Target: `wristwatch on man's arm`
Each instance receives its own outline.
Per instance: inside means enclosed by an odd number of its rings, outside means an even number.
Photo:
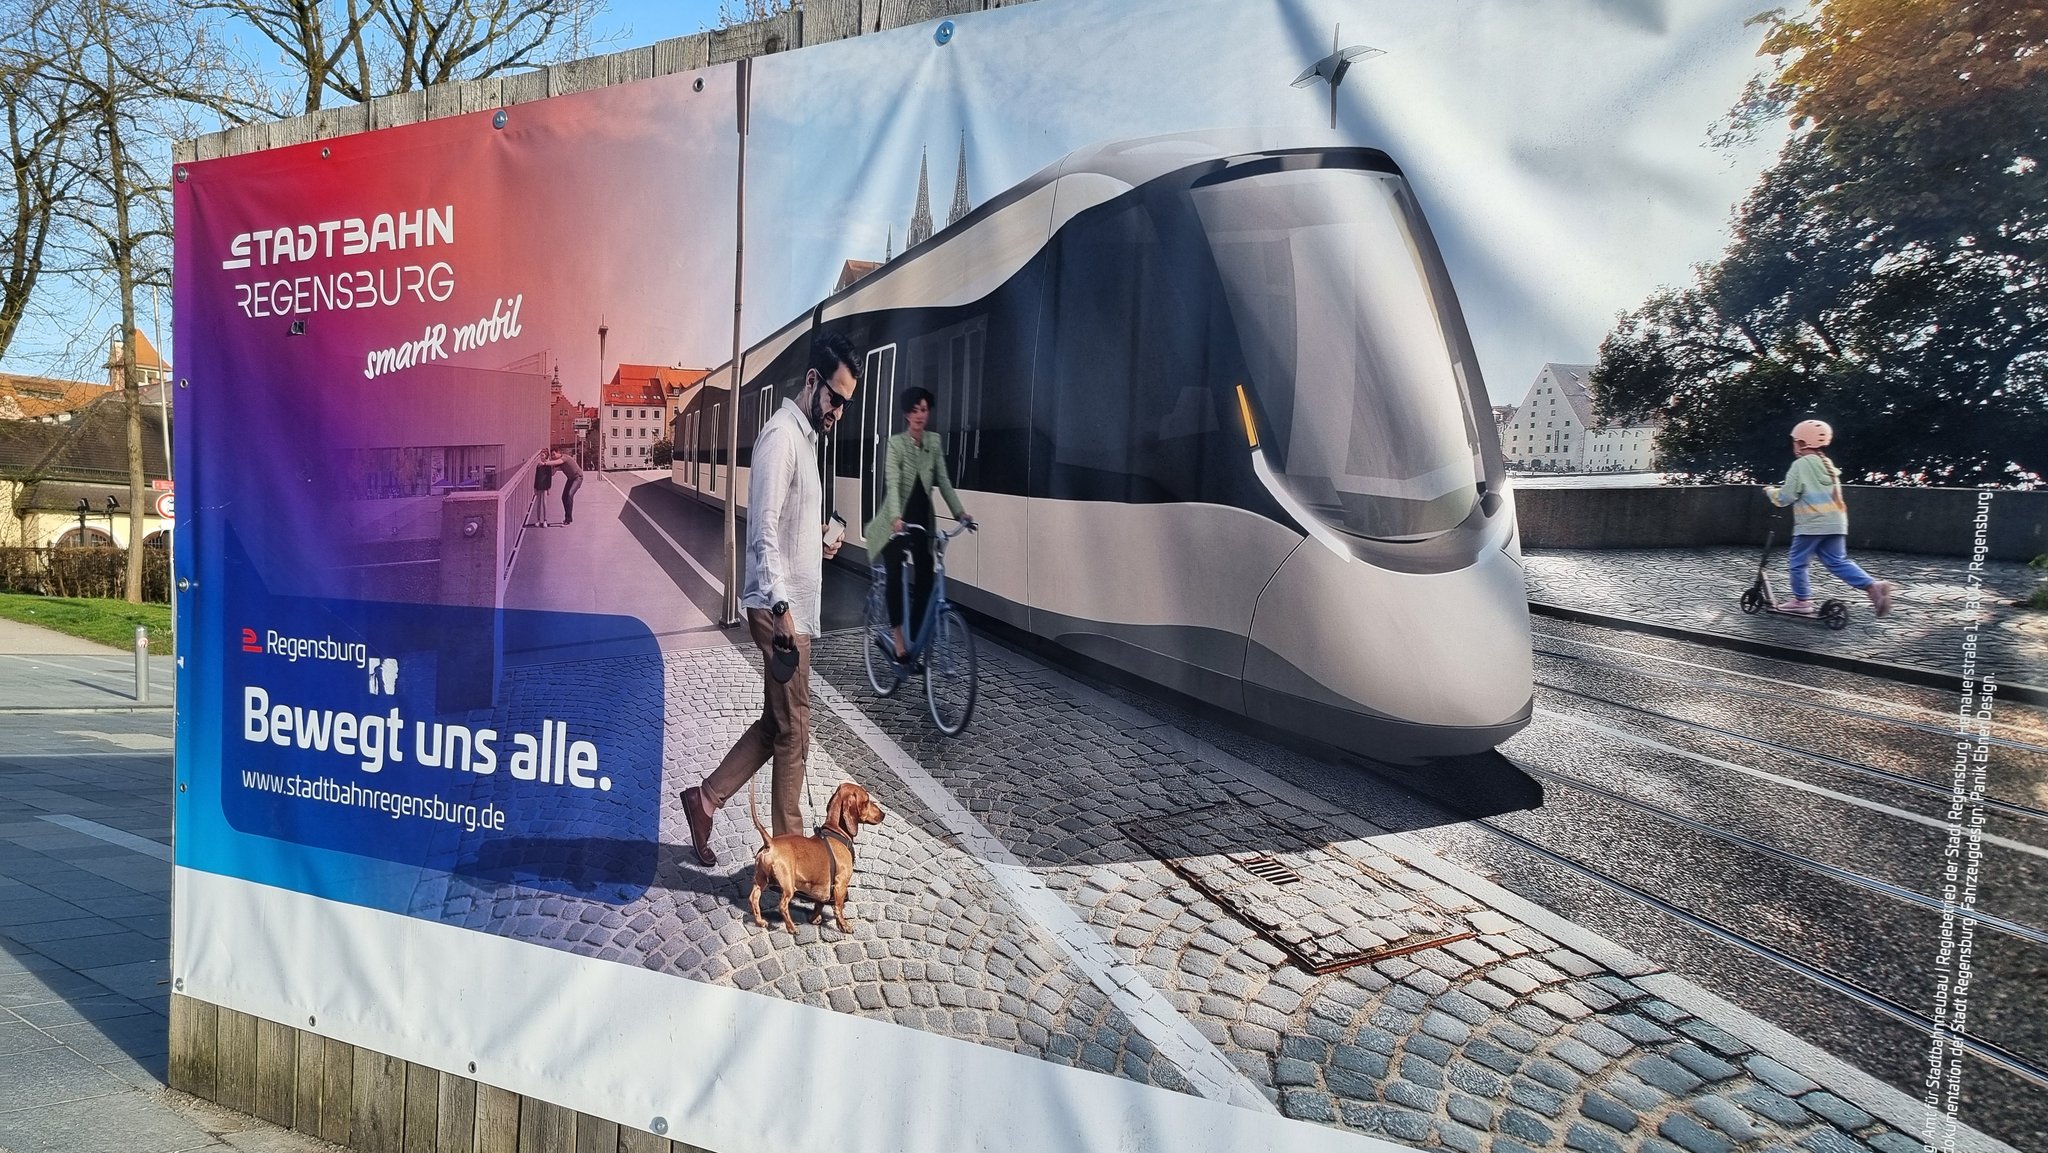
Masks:
[[[786,614],[789,606],[787,600],[777,600],[771,607],[771,613],[778,618]]]

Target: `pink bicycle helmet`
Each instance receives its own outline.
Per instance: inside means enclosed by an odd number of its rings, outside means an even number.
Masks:
[[[1824,448],[1831,443],[1833,434],[1831,426],[1824,422],[1816,419],[1811,419],[1800,422],[1791,431],[1792,440],[1800,447],[1812,449]]]

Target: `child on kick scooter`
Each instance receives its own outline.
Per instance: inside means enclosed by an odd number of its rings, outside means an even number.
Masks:
[[[1824,422],[1811,418],[1796,425],[1791,434],[1795,458],[1780,486],[1764,486],[1765,495],[1774,505],[1793,508],[1794,527],[1787,556],[1793,599],[1776,606],[1777,611],[1810,615],[1817,611],[1810,598],[1809,563],[1816,554],[1829,571],[1846,583],[1867,593],[1878,618],[1889,613],[1893,584],[1874,579],[1846,556],[1847,515],[1837,468],[1821,450],[1832,442],[1832,428]]]

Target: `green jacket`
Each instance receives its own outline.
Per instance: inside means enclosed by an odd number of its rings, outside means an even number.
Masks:
[[[1793,535],[1838,535],[1847,533],[1847,512],[1840,488],[1839,471],[1823,453],[1809,453],[1794,460],[1780,486],[1766,487],[1766,495],[1775,505],[1792,507],[1794,520]]]
[[[941,493],[956,519],[965,514],[953,488],[946,468],[940,435],[927,429],[921,446],[913,442],[908,431],[894,435],[888,442],[885,459],[880,471],[884,481],[883,496],[874,519],[866,526],[863,537],[869,551],[876,554],[888,540],[892,523],[901,516],[913,486],[921,481],[928,490],[935,488]]]

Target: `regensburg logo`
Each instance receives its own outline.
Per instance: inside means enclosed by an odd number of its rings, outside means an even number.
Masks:
[[[364,671],[370,695],[396,696],[400,663],[394,658],[380,658],[369,656],[366,643],[337,641],[330,636],[318,638],[286,636],[270,629],[259,638],[257,630],[244,627],[241,631],[241,651],[282,657],[293,664],[301,660],[333,661],[352,665]]]

